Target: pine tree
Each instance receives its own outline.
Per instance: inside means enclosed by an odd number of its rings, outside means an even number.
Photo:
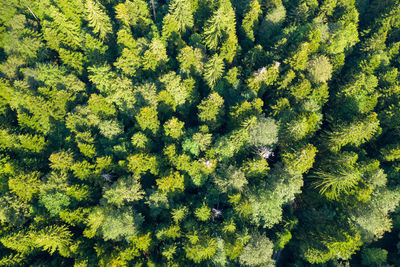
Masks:
[[[215,51],[220,44],[223,40],[224,34],[226,34],[229,36],[236,35],[235,30],[235,14],[229,1],[221,1],[221,5],[213,14],[213,15],[207,22],[204,29],[205,41],[206,46],[211,50]]]
[[[112,207],[104,207],[100,206],[92,210],[88,217],[88,223],[87,221],[88,228],[85,229],[84,235],[89,238],[93,238],[96,234],[100,234],[105,241],[109,240],[120,241],[124,239],[128,241],[136,236],[138,232],[138,228],[141,224],[143,219],[140,214],[136,214],[130,209],[116,209]]]
[[[139,51],[132,49],[124,48],[122,51],[121,55],[118,59],[114,64],[117,68],[122,70],[125,75],[131,76],[135,75],[137,70],[138,70],[141,65],[140,57],[139,55]]]
[[[284,164],[290,169],[294,171],[295,172],[301,173],[305,173],[312,168],[315,161],[315,157],[318,151],[312,144],[309,144],[291,153],[286,153],[282,155]]]
[[[100,39],[104,40],[108,34],[112,33],[112,27],[110,19],[107,15],[104,10],[104,7],[99,3],[95,2],[91,0],[87,0],[85,4],[89,25],[93,28],[93,32],[99,35]]]
[[[175,74],[174,72],[171,72],[165,75],[160,78],[160,82],[164,83],[165,91],[163,89],[159,94],[160,101],[164,101],[165,103],[170,105],[174,111],[181,108],[185,105],[193,101],[194,95],[194,84],[196,82],[192,79],[187,79],[183,80],[180,76]]]
[[[399,43],[400,1],[380,1],[308,0],[291,1],[231,0],[103,0],[25,0],[21,1],[3,1],[0,14],[0,265],[46,266],[61,265],[92,266],[192,266],[262,266],[283,265],[400,265],[395,242],[378,242],[384,235],[387,241],[397,239],[399,225],[399,185],[400,154],[397,140],[400,135]]]
[[[282,25],[286,18],[287,11],[281,1],[275,1],[268,5],[269,9],[264,18],[261,24],[257,35],[260,39],[260,43],[264,45],[270,44],[274,36],[279,34],[279,31]]]
[[[14,195],[7,193],[0,197],[1,202],[0,207],[0,222],[9,224],[9,225],[17,227],[21,226],[27,221],[31,214],[30,205],[24,202],[19,198]]]
[[[177,58],[180,63],[180,67],[182,72],[188,74],[190,73],[199,75],[203,73],[204,58],[204,54],[202,50],[199,48],[194,48],[190,46],[186,46],[180,50],[179,54]]]
[[[171,171],[169,175],[165,177],[156,180],[157,185],[159,190],[160,190],[164,193],[172,192],[177,191],[183,191],[184,189],[184,176],[178,172],[176,170],[175,172]]]
[[[219,54],[214,54],[214,56],[210,58],[208,62],[205,64],[204,77],[210,87],[213,88],[218,80],[221,78],[224,71],[224,63],[222,58],[217,55]]]
[[[146,70],[151,70],[155,71],[157,67],[160,67],[168,61],[168,57],[166,52],[166,48],[164,44],[159,40],[155,38],[151,41],[151,42],[148,49],[144,53],[142,60],[143,69]]]
[[[155,156],[151,156],[146,154],[136,154],[134,155],[129,157],[128,160],[128,167],[130,171],[134,173],[134,175],[139,176],[147,172],[148,171],[153,174],[156,175],[158,172],[158,164],[157,159]]]
[[[317,130],[320,123],[322,119],[321,114],[317,113],[302,113],[304,114],[299,114],[297,115],[297,119],[294,118],[289,122],[285,125],[286,127],[285,131],[287,135],[286,138],[288,141],[291,140],[300,140],[307,137],[308,136]]]
[[[242,26],[243,30],[245,33],[247,38],[254,42],[255,38],[254,33],[257,32],[256,24],[259,22],[260,16],[262,12],[261,6],[258,0],[254,0],[250,2],[249,9],[244,18],[242,22]]]
[[[388,252],[387,250],[378,248],[367,248],[362,250],[362,264],[368,266],[377,265],[377,266],[385,264],[387,260]]]
[[[179,139],[184,133],[184,122],[179,121],[176,117],[174,117],[169,120],[170,121],[165,122],[164,127],[165,135],[170,137],[174,139]]]
[[[312,80],[317,83],[320,82],[326,82],[331,78],[332,68],[332,67],[327,57],[323,56],[319,56],[311,59],[308,64],[308,72]]]
[[[249,141],[250,145],[257,147],[257,148],[262,147],[272,147],[278,140],[278,126],[275,121],[271,118],[267,118],[263,116],[261,116],[256,119],[256,122],[248,127]]]
[[[169,8],[169,13],[176,22],[178,32],[184,32],[189,28],[193,27],[194,23],[193,13],[192,9],[191,2],[187,0],[175,0],[170,3]]]
[[[358,154],[352,153],[344,152],[339,154],[333,154],[329,160],[329,163],[325,165],[323,170],[320,169],[315,171],[312,175],[315,180],[313,184],[319,190],[320,194],[325,195],[329,199],[338,199],[341,195],[345,195],[349,193],[351,189],[357,185],[361,178],[361,173],[356,164],[358,158]]]
[[[31,238],[34,240],[35,246],[40,247],[44,250],[52,254],[57,250],[62,256],[67,257],[70,255],[70,247],[72,244],[72,234],[66,226],[49,226],[39,231],[31,234]]]
[[[124,2],[126,3],[121,3],[115,6],[116,12],[116,18],[118,19],[127,26],[132,26],[136,29],[143,31],[147,29],[152,22],[148,4],[146,1],[140,0],[134,0],[132,1],[128,0]]]
[[[244,188],[248,183],[244,172],[237,168],[232,165],[231,165],[226,168],[214,174],[214,182],[217,186],[220,192],[221,191],[222,192],[239,191],[239,192],[244,190]]]
[[[392,220],[389,214],[395,210],[399,206],[400,195],[398,190],[392,190],[385,188],[379,188],[371,194],[371,201],[361,203],[355,208],[349,211],[351,220],[355,223],[355,225],[359,230],[363,241],[369,243],[382,238],[385,232],[390,231],[392,224]]]
[[[107,201],[107,202],[115,205],[118,207],[140,200],[144,197],[144,192],[141,188],[141,185],[138,177],[131,176],[129,177],[121,177],[115,182],[114,182],[112,186],[108,186],[103,189],[104,191],[103,196]]]
[[[184,247],[186,253],[186,257],[196,263],[199,263],[205,260],[209,259],[213,256],[214,256],[217,251],[216,243],[215,239],[208,239],[208,238],[203,241],[199,242],[195,242],[195,244],[191,244]]]
[[[379,129],[379,121],[376,113],[372,113],[364,118],[356,121],[352,123],[342,124],[337,125],[333,131],[326,132],[325,137],[326,143],[329,148],[333,151],[338,151],[342,147],[348,144],[358,146],[366,141],[370,140],[373,136]]]
[[[11,192],[15,193],[20,199],[26,202],[29,202],[35,194],[36,195],[39,191],[39,179],[40,173],[36,172],[34,172],[27,174],[18,176],[8,180],[9,187]]]
[[[273,244],[267,237],[263,236],[258,233],[255,233],[250,240],[250,242],[243,248],[243,252],[239,260],[241,264],[248,266],[255,266],[262,265],[271,266],[275,263],[272,259],[273,249]]]
[[[207,99],[202,100],[198,107],[199,111],[198,116],[200,120],[201,121],[207,124],[209,127],[214,128],[218,127],[222,122],[220,120],[221,118],[224,114],[224,99],[217,93],[213,93],[209,95]]]
[[[314,183],[316,188],[320,189],[320,194],[326,195],[329,199],[336,199],[342,194],[349,193],[350,189],[354,188],[357,184],[360,178],[360,174],[351,170],[338,170],[337,172],[333,173],[318,171],[314,173],[315,177],[318,181]]]
[[[139,125],[142,130],[146,130],[148,129],[151,133],[156,134],[159,128],[160,123],[157,116],[157,112],[158,111],[153,108],[149,107],[143,107],[145,108],[141,108],[139,114],[136,115],[136,119]]]
[[[319,235],[305,244],[304,248],[301,248],[302,252],[302,257],[310,263],[315,264],[320,264],[326,262],[335,258],[346,260],[350,259],[351,255],[355,253],[359,249],[362,244],[360,234],[356,230],[349,227],[345,227],[339,228],[338,223],[333,223],[331,224],[327,223],[326,227],[320,230]]]

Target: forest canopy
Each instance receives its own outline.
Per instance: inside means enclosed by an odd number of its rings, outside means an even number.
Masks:
[[[166,0],[0,0],[0,266],[312,266],[400,266],[400,87],[399,82],[400,52],[400,2],[395,0]]]

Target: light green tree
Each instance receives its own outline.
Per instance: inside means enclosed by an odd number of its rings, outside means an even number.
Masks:
[[[258,31],[257,30],[256,26],[260,19],[260,15],[262,15],[262,11],[260,3],[258,0],[254,0],[250,2],[249,9],[244,18],[242,22],[242,27],[245,33],[247,38],[254,42],[255,38],[254,33]]]
[[[11,192],[15,193],[20,199],[26,202],[29,202],[39,191],[39,186],[40,182],[39,177],[40,177],[40,173],[36,172],[26,174],[22,175],[9,179],[8,184]]]
[[[157,110],[151,107],[145,107],[141,108],[139,113],[137,114],[135,118],[136,118],[137,122],[142,130],[149,130],[151,133],[156,134],[159,129],[160,123],[157,116]]]
[[[213,88],[218,80],[221,78],[224,71],[224,63],[222,58],[217,55],[219,54],[214,54],[205,65],[204,72],[204,78],[210,87]]]
[[[180,121],[175,117],[173,117],[173,118],[164,123],[164,129],[166,136],[168,136],[174,139],[179,139],[184,133],[185,132],[184,127],[184,122]]]
[[[275,262],[272,258],[274,244],[266,237],[258,233],[255,233],[250,240],[243,249],[243,251],[239,259],[240,263],[246,266],[275,266]]]
[[[327,82],[331,77],[332,69],[332,67],[327,57],[325,56],[319,56],[313,58],[308,62],[308,66],[307,70],[311,80],[317,83],[323,82]]]
[[[210,219],[211,213],[211,209],[203,202],[202,206],[196,209],[195,211],[195,215],[198,220],[202,221],[206,221]]]
[[[264,146],[270,147],[274,146],[278,140],[278,132],[279,128],[274,119],[263,116],[259,116],[255,121],[255,123],[251,123],[248,128],[249,140],[250,145],[257,147],[266,147]]]
[[[104,10],[104,7],[100,4],[102,3],[95,2],[91,0],[87,0],[85,5],[89,24],[93,29],[93,32],[99,35],[100,39],[105,39],[105,38],[108,34],[112,33],[112,27],[110,19],[107,15]]]
[[[207,98],[203,99],[201,103],[197,106],[199,111],[198,116],[200,121],[206,124],[211,128],[214,129],[218,127],[222,122],[220,121],[225,112],[224,111],[224,99],[217,93],[211,93]]]
[[[100,235],[105,240],[113,240],[115,241],[128,240],[136,236],[138,232],[138,228],[141,224],[143,220],[142,215],[135,213],[130,209],[118,209],[106,206],[98,206],[91,211],[88,217],[87,222],[87,227],[84,232],[84,235],[89,238],[92,238],[96,235]]]
[[[144,191],[142,190],[140,182],[138,177],[132,176],[127,177],[119,177],[119,179],[110,186],[106,186],[104,189],[103,198],[107,200],[107,202],[115,205],[118,207],[120,207],[133,202],[140,200],[144,197]]]
[[[348,144],[358,146],[372,138],[374,134],[378,131],[379,127],[379,121],[376,113],[372,113],[367,116],[363,118],[357,120],[351,123],[345,123],[337,125],[331,131],[327,131],[325,135],[326,145],[333,151],[338,151],[342,147]]]

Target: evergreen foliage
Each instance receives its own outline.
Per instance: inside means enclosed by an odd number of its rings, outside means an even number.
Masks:
[[[400,1],[330,0],[172,0],[168,1],[142,0],[25,0],[21,1],[2,1],[0,8],[0,266],[354,266],[400,266],[400,245],[397,240],[400,228],[400,118]]]

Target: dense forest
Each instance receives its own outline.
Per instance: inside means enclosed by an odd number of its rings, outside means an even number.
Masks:
[[[400,266],[400,73],[400,0],[0,0],[0,266],[386,266]]]

